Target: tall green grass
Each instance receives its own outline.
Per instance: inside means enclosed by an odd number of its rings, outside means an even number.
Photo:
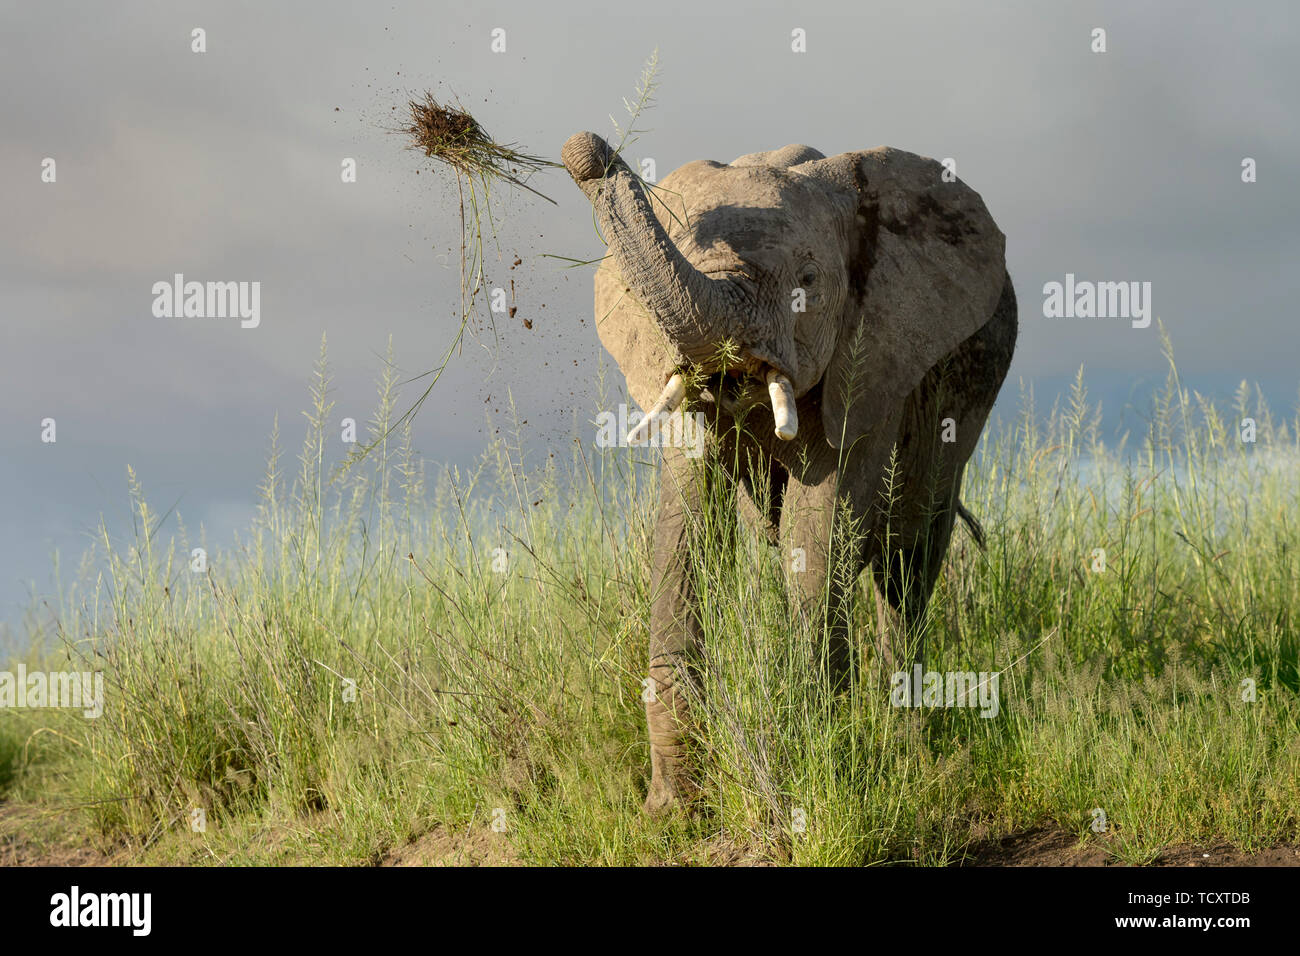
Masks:
[[[698,751],[706,798],[699,814],[650,820],[639,813],[649,767],[642,703],[655,475],[650,453],[591,449],[590,430],[578,424],[574,444],[534,464],[515,433],[489,449],[476,469],[428,478],[406,422],[393,429],[397,374],[390,360],[381,374],[366,458],[338,456],[323,346],[297,462],[286,461],[276,428],[256,522],[231,548],[218,549],[154,512],[134,474],[128,476],[136,533],[123,542],[106,531],[51,619],[58,638],[46,664],[106,672],[107,712],[94,722],[60,712],[0,712],[0,793],[71,807],[104,839],[195,860],[372,861],[431,826],[475,830],[503,820],[502,849],[525,862],[620,863],[761,858],[805,864],[954,863],[975,843],[1039,823],[1062,825],[1136,863],[1171,844],[1225,838],[1248,850],[1296,838],[1300,823],[1300,676],[1297,672],[1297,422],[1281,423],[1244,386],[1232,408],[1220,409],[1182,384],[1174,367],[1152,406],[1147,434],[1107,446],[1082,382],[1043,415],[1026,393],[1018,420],[991,428],[967,475],[963,497],[989,535],[983,553],[958,529],[931,606],[928,669],[1001,672],[999,715],[987,720],[969,708],[896,709],[868,668],[842,698],[818,686],[814,634],[792,614],[779,554],[745,528],[715,527],[699,564],[704,645]],[[859,582],[854,639],[868,648],[876,624],[870,583]],[[192,548],[208,547],[208,570],[192,571]],[[1257,420],[1257,442],[1239,440],[1244,417]],[[1106,813],[1106,833],[1089,830],[1097,807]],[[205,812],[206,832],[190,831],[196,808]],[[1094,549],[1106,550],[1105,572],[1094,572]]]

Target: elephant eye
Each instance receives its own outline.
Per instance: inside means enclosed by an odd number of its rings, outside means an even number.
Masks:
[[[815,286],[819,278],[819,271],[814,264],[809,263],[801,268],[798,275],[798,281],[800,286],[806,290],[810,289]]]

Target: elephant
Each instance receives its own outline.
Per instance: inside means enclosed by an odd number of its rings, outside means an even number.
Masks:
[[[815,624],[823,672],[834,689],[848,686],[858,665],[849,632],[855,581],[870,567],[876,595],[875,663],[888,674],[923,660],[925,611],[959,517],[982,548],[982,528],[960,501],[961,480],[1010,365],[1018,328],[1015,292],[1005,262],[1005,239],[978,194],[935,160],[886,146],[828,157],[805,144],[748,154],[729,163],[688,162],[652,188],[598,135],[581,131],[563,144],[562,164],[589,201],[608,252],[594,274],[595,314],[599,339],[625,375],[628,393],[650,420],[692,411],[703,415],[710,448],[733,481],[736,508],[787,554],[799,553],[801,567],[787,576],[794,607]],[[653,528],[647,717],[652,775],[643,809],[651,813],[694,802],[701,791],[687,748],[701,634],[691,568],[692,531],[708,490],[688,449],[662,442],[658,509]]]

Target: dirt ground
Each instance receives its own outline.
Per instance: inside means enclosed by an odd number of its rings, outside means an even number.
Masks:
[[[380,862],[381,866],[409,867],[416,866],[502,866],[519,865],[519,861],[507,837],[485,828],[464,832],[439,827],[421,836],[404,846],[394,849]]]
[[[1127,865],[1101,845],[1095,844],[1080,846],[1077,836],[1062,829],[1039,827],[985,842],[969,849],[965,866],[1007,866],[1094,867]],[[1168,848],[1149,865],[1159,867],[1243,867],[1300,866],[1300,846],[1279,846],[1248,854],[1221,841],[1208,846],[1180,845]]]
[[[107,866],[126,862],[114,854],[106,853],[95,847],[82,844],[70,844],[61,835],[62,827],[58,816],[36,808],[0,804],[0,866]]]
[[[128,865],[132,862],[124,850],[109,851],[93,846],[69,843],[59,816],[38,808],[0,804],[0,866],[105,866]],[[1059,828],[1038,827],[972,846],[963,866],[1027,866],[1070,867],[1121,866],[1125,863],[1098,844],[1079,845],[1076,835]],[[438,827],[400,847],[393,848],[377,862],[381,866],[513,866],[521,862],[507,835],[495,833],[485,826],[466,831]],[[1204,846],[1182,845],[1170,847],[1149,865],[1207,867],[1300,866],[1300,846],[1283,845],[1247,854],[1223,842]],[[711,864],[726,866],[761,865],[765,863],[736,848],[719,843],[703,855]]]

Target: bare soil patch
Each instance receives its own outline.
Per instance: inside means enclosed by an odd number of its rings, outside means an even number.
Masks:
[[[34,807],[13,805],[0,803],[0,866],[102,866],[126,862],[115,855],[109,855],[69,833],[64,815]]]
[[[1047,866],[1058,867],[1121,866],[1128,865],[1101,842],[1081,844],[1074,833],[1055,827],[1036,827],[973,846],[963,866]],[[1248,854],[1223,841],[1203,846],[1188,844],[1169,847],[1148,865],[1159,867],[1187,866],[1203,867],[1300,866],[1300,846],[1283,845]]]
[[[411,867],[416,866],[509,866],[520,865],[520,861],[506,834],[495,832],[486,826],[465,831],[437,827],[401,847],[396,848],[380,861],[381,866]]]

